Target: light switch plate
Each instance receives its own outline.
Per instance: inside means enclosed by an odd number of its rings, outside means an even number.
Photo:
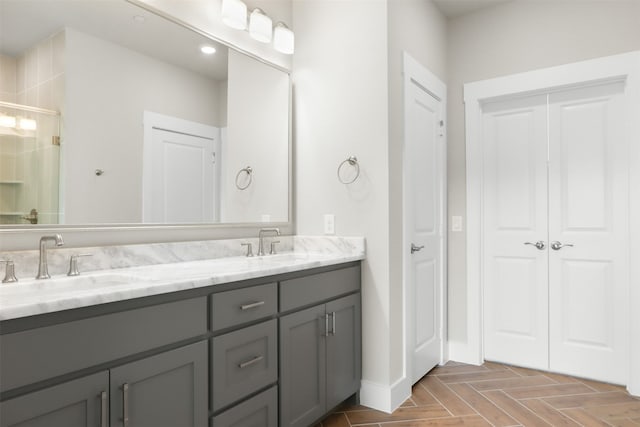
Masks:
[[[461,232],[462,230],[462,216],[452,216],[451,219],[451,231],[456,232]]]
[[[335,234],[335,215],[333,214],[325,214],[324,217],[324,234],[327,235],[331,235]]]

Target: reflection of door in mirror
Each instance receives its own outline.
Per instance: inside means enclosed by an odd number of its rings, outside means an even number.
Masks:
[[[58,40],[58,35],[54,35],[22,52],[9,54],[0,53],[0,129],[0,224],[28,224],[37,221],[45,223],[58,223],[60,153],[59,140],[59,105],[55,96],[61,83],[62,71],[53,65],[52,57]],[[49,67],[43,67],[42,63],[47,63]]]
[[[215,127],[149,112],[145,112],[144,126],[143,193],[143,223],[210,223],[219,221],[219,192],[220,130]]]

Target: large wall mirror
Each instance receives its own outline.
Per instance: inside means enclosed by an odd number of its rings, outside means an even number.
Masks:
[[[81,225],[283,223],[290,221],[290,75],[285,71],[248,56],[125,0],[93,1],[61,0],[51,1],[0,0],[0,225],[5,229],[23,225]]]

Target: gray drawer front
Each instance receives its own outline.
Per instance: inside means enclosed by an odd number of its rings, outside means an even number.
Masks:
[[[72,372],[206,333],[207,323],[207,310],[206,297],[196,298],[121,312],[45,327],[0,336],[0,390],[5,391],[56,376]]]
[[[360,266],[354,266],[348,268],[327,272],[280,282],[280,310],[285,311],[335,297],[339,295],[359,290],[360,288]]]
[[[211,330],[214,331],[271,316],[277,313],[277,283],[268,284],[218,293],[211,296],[211,307],[212,311],[211,320]]]
[[[211,427],[277,427],[278,420],[277,387],[275,386],[222,413],[212,419]]]
[[[211,342],[212,368],[211,376],[212,392],[212,407],[214,411],[218,410],[242,398],[250,393],[277,381],[277,320],[273,319],[262,323],[213,338]]]

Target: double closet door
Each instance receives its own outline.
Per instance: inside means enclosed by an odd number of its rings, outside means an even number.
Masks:
[[[623,136],[625,131],[623,83],[612,83],[486,103],[483,108],[483,285],[484,359],[622,384],[626,383],[628,344],[628,174],[627,149]]]

